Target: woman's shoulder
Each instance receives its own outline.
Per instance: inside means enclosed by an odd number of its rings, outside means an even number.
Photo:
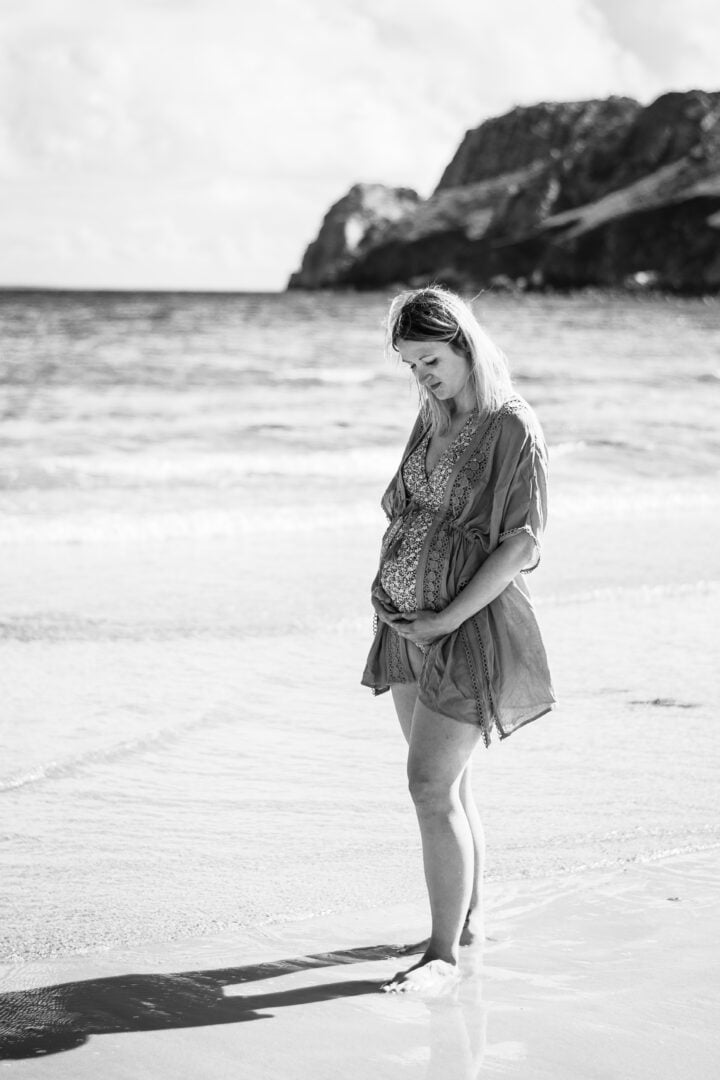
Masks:
[[[535,440],[542,440],[543,436],[540,424],[534,410],[524,398],[514,393],[500,405],[495,414],[494,421],[498,431],[506,438],[524,441],[528,438]]]

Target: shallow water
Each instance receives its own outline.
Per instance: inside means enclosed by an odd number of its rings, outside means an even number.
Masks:
[[[2,956],[21,958],[180,935],[423,896],[416,823],[404,789],[404,753],[388,696],[376,700],[358,684],[372,628],[367,596],[382,525],[378,497],[396,462],[415,409],[407,374],[381,355],[385,296],[165,296],[1,294],[3,400],[0,542],[5,603],[0,618],[3,747],[0,780],[3,837],[0,860],[7,901]],[[718,683],[709,645],[718,587],[713,541],[718,522],[718,302],[586,294],[570,297],[487,297],[480,306],[487,326],[509,354],[519,389],[537,409],[550,443],[553,485],[551,523],[542,568],[530,579],[547,636],[562,708],[477,759],[476,784],[489,836],[489,874],[504,878],[615,863],[718,844],[717,749],[711,737]]]

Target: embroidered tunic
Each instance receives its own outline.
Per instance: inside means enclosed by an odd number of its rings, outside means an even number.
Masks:
[[[418,512],[402,531],[398,550],[394,556],[384,558],[380,578],[383,587],[399,611],[417,611],[416,582],[417,568],[424,540],[432,524],[434,515],[440,511],[448,482],[457,459],[467,447],[477,427],[477,414],[472,414],[454,440],[445,450],[429,475],[426,470],[426,457],[431,434],[429,429],[415,450],[411,452],[402,468],[402,477],[407,491],[416,500]],[[398,536],[402,527],[402,519],[398,519],[383,539],[383,554],[387,556],[388,550]]]
[[[528,404],[514,396],[495,413],[480,419],[473,413],[428,477],[424,463],[431,432],[418,416],[399,467],[381,501],[390,523],[382,540],[380,566],[372,588],[381,586],[399,610],[443,610],[465,586],[493,550],[506,538],[524,531],[534,539],[535,551],[532,561],[495,600],[465,621],[457,630],[426,647],[418,685],[418,698],[432,711],[481,726],[486,745],[494,727],[501,738],[550,710],[555,702],[544,646],[523,574],[530,572],[539,563],[539,544],[546,517],[547,452],[539,424]],[[392,684],[416,681],[406,639],[380,620],[361,682],[381,694]]]

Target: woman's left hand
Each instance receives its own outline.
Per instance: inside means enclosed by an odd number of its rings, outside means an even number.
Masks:
[[[428,646],[453,630],[443,618],[443,614],[429,610],[404,613],[388,620],[395,631],[418,646]]]

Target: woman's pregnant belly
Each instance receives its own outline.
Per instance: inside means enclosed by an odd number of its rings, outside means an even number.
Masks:
[[[417,611],[417,575],[420,556],[427,533],[433,521],[433,513],[427,510],[420,510],[402,527],[402,535],[398,543],[397,535],[389,530],[389,545],[394,549],[391,554],[383,559],[380,578],[381,584],[399,611]]]

